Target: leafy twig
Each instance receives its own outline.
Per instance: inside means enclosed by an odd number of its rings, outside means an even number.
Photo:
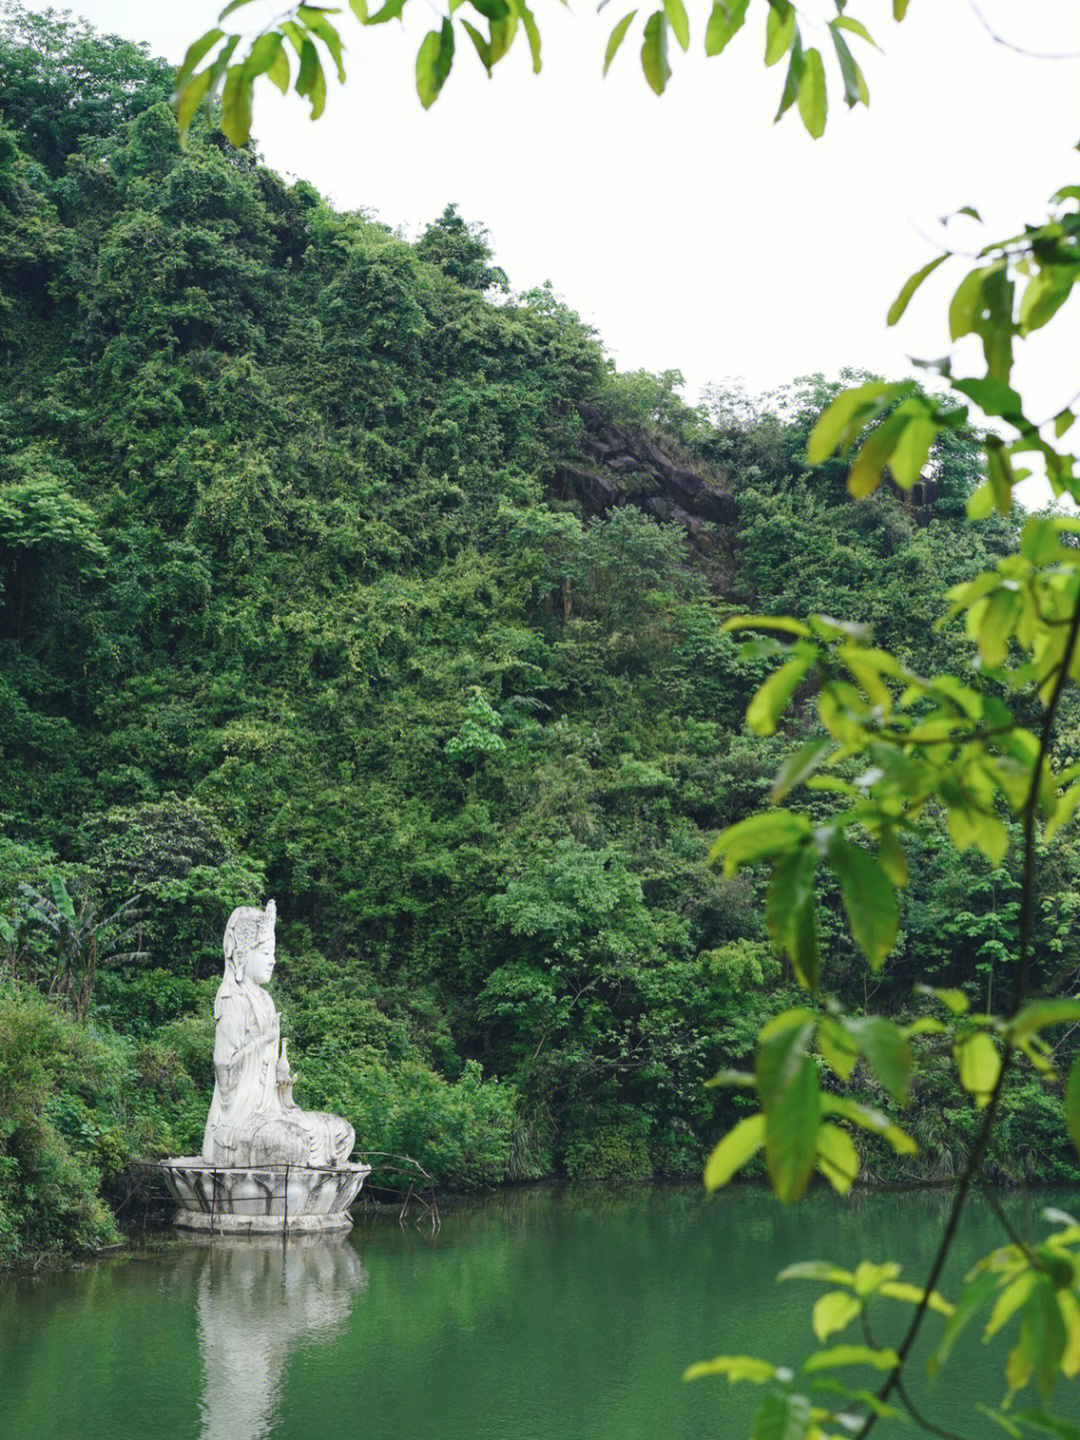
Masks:
[[[1080,594],[1077,595],[1063,655],[1057,668],[1054,687],[1044,713],[1030,785],[1024,808],[1023,872],[1018,957],[1008,1019],[1016,1015],[1025,999],[1033,923],[1035,848],[1035,825],[1041,776],[1049,752],[1056,713],[1080,635]],[[883,1404],[902,1382],[902,1369],[920,1330],[928,1308],[930,1294],[936,1287],[951,1248],[971,1187],[979,1173],[993,1131],[1005,1083],[1015,1054],[1014,1046],[1007,1042],[998,1077],[988,1103],[985,1117],[956,1190],[952,1206],[924,1288],[924,1292],[897,1353],[898,1360],[877,1393]],[[858,1434],[857,1440],[865,1440],[879,1417],[871,1412]]]

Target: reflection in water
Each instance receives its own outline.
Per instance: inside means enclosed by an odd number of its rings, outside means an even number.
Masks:
[[[795,1261],[820,1258],[844,1265],[894,1256],[915,1283],[927,1272],[949,1204],[948,1193],[858,1193],[842,1203],[820,1190],[790,1208],[748,1184],[706,1201],[699,1187],[525,1188],[445,1210],[439,1233],[367,1216],[347,1239],[292,1240],[283,1255],[280,1239],[168,1243],[162,1251],[0,1280],[0,1440],[301,1440],[363,1428],[366,1440],[692,1440],[749,1435],[760,1391],[719,1380],[682,1384],[685,1365],[721,1353],[762,1353],[775,1363],[796,1365],[812,1346],[811,1311],[820,1287],[772,1283],[776,1272]],[[1002,1397],[1004,1360],[1016,1334],[1001,1333],[986,1347],[975,1325],[960,1337],[947,1373],[930,1385],[923,1363],[943,1324],[936,1314],[909,1381],[918,1404],[940,1426],[978,1440],[1002,1433],[972,1409],[973,1400]],[[940,1289],[952,1298],[975,1260],[1002,1240],[997,1215],[977,1196],[966,1216]],[[1037,1242],[1045,1230],[1039,1212],[1047,1202],[1075,1209],[1076,1196],[1003,1196],[1009,1224]],[[880,1344],[897,1343],[910,1318],[910,1307],[884,1300],[872,1320]],[[854,1371],[853,1389],[874,1380]]]
[[[192,1250],[182,1263],[194,1283],[199,1340],[204,1375],[201,1440],[263,1440],[274,1423],[286,1361],[303,1346],[324,1342],[340,1332],[356,1298],[368,1282],[358,1254],[345,1237],[317,1236],[291,1238],[286,1247],[280,1237],[261,1237],[217,1237]]]

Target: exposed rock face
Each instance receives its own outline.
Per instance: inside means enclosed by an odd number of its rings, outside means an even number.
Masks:
[[[551,489],[561,500],[577,500],[587,515],[600,515],[617,505],[632,504],[661,521],[679,523],[686,531],[688,543],[716,590],[730,592],[734,576],[732,538],[735,516],[734,498],[726,476],[706,473],[702,467],[694,468],[673,458],[650,439],[613,425],[593,406],[583,401],[576,406],[586,429],[578,461],[561,465],[555,474]]]

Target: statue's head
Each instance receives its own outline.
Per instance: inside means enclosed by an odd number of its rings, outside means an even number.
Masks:
[[[239,907],[232,912],[225,928],[223,943],[226,973],[240,983],[247,978],[261,985],[267,984],[272,974],[275,961],[275,931],[276,909],[275,902],[271,898],[264,911],[254,907]]]

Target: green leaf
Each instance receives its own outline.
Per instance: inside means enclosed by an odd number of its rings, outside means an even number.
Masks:
[[[939,425],[927,412],[911,415],[899,438],[888,461],[890,470],[895,481],[903,490],[910,490],[920,478],[930,450],[939,432]]]
[[[952,257],[947,253],[937,257],[908,278],[888,312],[887,324],[892,327],[901,319],[914,295],[928,277],[948,259]]]
[[[698,1362],[687,1368],[682,1377],[685,1381],[716,1375],[726,1375],[731,1383],[744,1380],[757,1384],[763,1384],[772,1379],[776,1372],[776,1367],[768,1362],[756,1357],[744,1356],[720,1356],[710,1361]]]
[[[800,1007],[782,1013],[771,1020],[759,1031],[755,1070],[763,1108],[768,1114],[798,1076],[816,1024],[816,1017],[811,1010]]]
[[[1024,1304],[1032,1293],[1038,1277],[1033,1270],[1026,1270],[1003,1289],[997,1299],[985,1329],[985,1338],[990,1339],[1004,1327],[1012,1317]]]
[[[1023,1328],[1028,1331],[1030,1348],[1034,1362],[1036,1388],[1044,1399],[1050,1398],[1057,1380],[1068,1337],[1054,1285],[1046,1276],[1040,1276],[1025,1311]]]
[[[777,63],[792,45],[796,29],[796,15],[793,5],[778,0],[774,5],[771,0],[767,23],[765,61],[766,66],[771,66]]]
[[[853,938],[868,960],[873,969],[878,969],[892,949],[898,930],[898,916],[895,892],[883,869],[874,858],[836,832],[830,840],[827,849],[828,858],[840,884],[842,898]]]
[[[711,1153],[706,1164],[704,1175],[705,1188],[710,1193],[727,1184],[733,1176],[763,1145],[765,1138],[765,1115],[755,1114],[738,1122],[716,1146]]]
[[[983,274],[982,270],[972,270],[964,277],[953,296],[949,308],[949,322],[951,339],[955,340],[971,332],[974,326],[977,309],[980,300]]]
[[[246,144],[250,136],[252,112],[253,77],[247,74],[245,65],[238,64],[230,67],[227,72],[222,98],[220,120],[221,128],[233,146],[238,148]]]
[[[14,945],[16,937],[16,931],[9,921],[4,917],[0,915],[0,937],[9,945]]]
[[[50,884],[55,906],[61,915],[71,924],[76,923],[76,914],[73,902],[66,887],[64,880],[57,872],[53,872],[50,877]]]
[[[1014,1419],[1031,1429],[1055,1437],[1055,1440],[1080,1440],[1080,1426],[1041,1411],[1029,1410],[1012,1412]]]
[[[879,48],[866,27],[858,20],[845,15],[841,15],[830,22],[830,26],[834,29],[844,30],[857,35],[879,50]]]
[[[820,465],[838,448],[845,454],[860,430],[884,411],[894,399],[900,399],[912,389],[910,382],[885,382],[873,381],[841,393],[832,401],[815,424],[808,441],[807,458],[811,465]]]
[[[987,462],[987,475],[988,483],[995,506],[1002,515],[1009,514],[1012,504],[1012,489],[1018,478],[1014,473],[1008,455],[1000,438],[995,436],[986,436],[985,443]]]
[[[981,1107],[985,1107],[997,1083],[1001,1068],[1001,1058],[990,1036],[985,1031],[979,1030],[959,1040],[954,1047],[954,1054],[958,1064],[960,1081],[964,1089],[973,1096]]]
[[[948,1028],[945,1023],[933,1017],[924,1016],[903,1027],[904,1033],[910,1037],[927,1034],[943,1034],[948,1032]]]
[[[976,268],[965,276],[955,291],[949,306],[949,318],[950,336],[954,341],[975,330],[985,301],[984,288],[995,275],[1002,273],[1004,266],[1003,261],[990,266]]]
[[[907,1413],[892,1405],[882,1401],[871,1391],[864,1389],[853,1389],[843,1385],[833,1377],[825,1377],[813,1381],[811,1388],[816,1391],[840,1394],[850,1401],[864,1406],[880,1419],[899,1419],[905,1421],[909,1419]]]
[[[176,106],[176,115],[178,127],[182,135],[186,131],[197,110],[207,97],[213,78],[212,70],[207,69],[195,76],[180,93]]]
[[[450,73],[454,49],[454,35],[451,22],[445,18],[439,31],[431,31],[425,37],[417,54],[416,67],[416,89],[423,106],[426,110],[434,103]]]
[[[860,103],[869,105],[869,95],[864,77],[839,29],[838,22],[834,21],[829,25],[844,83],[845,101],[850,109]]]
[[[1049,843],[1063,826],[1071,820],[1080,806],[1080,782],[1069,787],[1057,799],[1054,810],[1047,822],[1044,833],[1045,842]]]
[[[1025,287],[1019,306],[1018,321],[1021,333],[1027,334],[1044,326],[1070,297],[1079,272],[1077,266],[1053,266],[1040,269]]]
[[[532,62],[532,69],[534,74],[539,74],[542,68],[541,45],[541,36],[532,11],[524,0],[516,0],[517,9],[527,36]]]
[[[776,775],[770,795],[772,802],[777,803],[786,797],[789,792],[817,770],[827,755],[835,749],[834,741],[827,736],[804,742],[798,749],[786,758]]]
[[[492,61],[490,45],[486,37],[474,26],[467,20],[463,18],[461,22],[489,76],[492,72]]]
[[[721,627],[723,634],[746,629],[774,630],[792,634],[801,637],[809,637],[812,633],[808,625],[803,622],[787,616],[772,617],[764,616],[740,615],[726,620]]]
[[[981,339],[987,371],[991,376],[1007,382],[1010,376],[1013,360],[1013,336],[1015,332],[1012,316],[1015,285],[1010,278],[1005,261],[1000,261],[987,268],[973,328]]]
[[[805,59],[799,33],[797,29],[792,46],[789,64],[781,99],[774,123],[780,120],[797,99],[805,68]]]
[[[1017,1042],[1050,1026],[1080,1021],[1080,1000],[1070,999],[1049,999],[1031,1001],[1022,1008],[1011,1023],[1010,1030],[1013,1041]]]
[[[609,37],[605,53],[603,68],[603,74],[606,75],[615,57],[625,38],[627,32],[637,13],[636,8],[623,17],[613,29]]]
[[[814,1305],[812,1313],[812,1327],[818,1342],[824,1344],[832,1333],[840,1333],[862,1312],[862,1301],[847,1291],[839,1290],[830,1292],[818,1298]]]
[[[488,20],[498,21],[506,18],[510,12],[510,8],[505,0],[469,0],[473,7]]]
[[[752,816],[725,829],[711,848],[709,859],[714,862],[723,855],[725,875],[730,875],[744,865],[791,848],[802,840],[809,832],[809,822],[805,817],[786,810],[777,810]]]
[[[174,79],[174,100],[181,96],[200,62],[219,41],[224,38],[224,32],[218,28],[212,28],[190,45]]]
[[[863,443],[851,467],[847,481],[849,493],[856,499],[864,499],[876,490],[881,481],[882,473],[908,424],[912,415],[896,413],[881,423],[876,429],[872,430]]]
[[[704,1083],[707,1088],[731,1087],[749,1089],[755,1089],[757,1084],[755,1076],[751,1073],[730,1068],[720,1071]]]
[[[845,1028],[877,1077],[893,1097],[902,1104],[908,1101],[912,1068],[912,1056],[908,1040],[897,1026],[880,1015],[846,1020]]]
[[[955,1015],[962,1015],[967,1013],[970,1008],[970,1001],[963,991],[957,989],[937,988],[919,984],[915,987],[916,993],[937,999],[941,1003]]]
[[[720,54],[734,35],[742,27],[750,0],[716,0],[707,25],[705,37],[705,51],[707,56],[714,56]]]
[[[386,23],[401,16],[407,0],[386,0],[385,4],[376,12],[370,15],[365,23],[371,25]]]
[[[996,1288],[999,1279],[994,1273],[983,1273],[966,1286],[959,1299],[952,1315],[947,1321],[939,1345],[926,1364],[930,1376],[936,1376],[945,1363],[956,1342],[978,1310],[988,1301]]]
[[[817,1047],[826,1063],[836,1076],[846,1083],[850,1078],[858,1058],[858,1052],[849,1035],[833,1017],[827,1016],[820,1022],[817,1033]]]
[[[909,877],[907,858],[896,832],[892,827],[886,826],[881,831],[878,856],[879,862],[891,882],[897,887],[905,887]]]
[[[917,1154],[918,1147],[914,1139],[899,1127],[891,1123],[880,1111],[852,1100],[847,1097],[825,1093],[822,1097],[822,1113],[838,1115],[884,1138],[897,1155]]]
[[[788,1085],[773,1098],[772,1107],[767,1111],[765,1144],[767,1169],[776,1195],[785,1204],[797,1199],[805,1190],[814,1168],[821,1115],[820,1088],[816,1067],[810,1057],[804,1057],[794,1077]],[[759,1072],[759,1094],[762,1088]]]
[[[1065,1088],[1064,1103],[1067,1132],[1076,1150],[1080,1155],[1080,1055],[1078,1055],[1071,1065]]]
[[[819,981],[819,957],[813,887],[813,881],[818,859],[817,851],[813,846],[806,845],[779,857],[775,864],[766,899],[766,925],[776,945],[788,954],[801,984],[812,991],[816,989]]]
[[[648,83],[656,95],[662,94],[670,77],[671,72],[667,56],[667,36],[668,22],[663,10],[652,13],[646,23],[641,53],[642,68]]]
[[[921,1304],[926,1293],[922,1288],[909,1283],[895,1280],[888,1280],[879,1285],[877,1293],[884,1296],[917,1305]],[[927,1308],[945,1316],[951,1316],[956,1308],[936,1291],[931,1291],[927,1303]]]
[[[306,36],[300,35],[298,43],[300,66],[295,86],[297,94],[310,98],[312,109],[312,119],[317,118],[316,112],[322,69],[316,48],[312,40]],[[323,82],[323,94],[326,87]]]
[[[799,82],[797,100],[799,112],[808,133],[814,138],[820,138],[826,128],[827,110],[827,87],[822,57],[815,47],[805,52],[801,78]]]
[[[839,1126],[826,1122],[819,1126],[817,1142],[818,1168],[838,1194],[845,1195],[849,1193],[859,1173],[859,1158],[853,1142],[849,1134]],[[823,1340],[826,1336],[818,1336]]]
[[[800,1394],[773,1391],[765,1396],[755,1418],[751,1440],[805,1440],[810,1430],[810,1405],[806,1397]]]
[[[268,78],[279,90],[283,95],[288,92],[291,76],[289,60],[282,43],[268,66],[266,72]]]
[[[677,42],[685,53],[688,49],[690,37],[690,28],[686,10],[682,0],[663,0],[663,8]]]
[[[328,12],[318,7],[302,4],[297,7],[297,17],[325,46],[334,62],[339,82],[344,83],[346,77],[343,60],[343,49],[339,33],[328,17]]]
[[[992,377],[951,380],[952,388],[961,392],[974,401],[986,414],[1020,418],[1022,414],[1022,400],[1018,393],[1008,384]]]
[[[517,15],[511,11],[505,18],[490,22],[490,48],[493,66],[508,52],[516,33],[517,23]]]
[[[894,1279],[899,1275],[901,1267],[894,1260],[877,1264],[861,1260],[856,1269],[853,1282],[855,1292],[865,1299],[877,1294],[882,1284]]]
[[[787,662],[771,675],[757,690],[746,711],[746,721],[749,728],[759,735],[769,735],[775,732],[778,720],[786,708],[798,686],[806,676],[812,662],[811,656],[798,655]]]
[[[825,1369],[855,1365],[868,1365],[879,1370],[891,1370],[899,1364],[899,1356],[893,1348],[878,1349],[865,1345],[840,1345],[811,1355],[802,1366],[805,1372],[812,1373]]]
[[[851,1286],[855,1280],[853,1274],[834,1265],[830,1262],[813,1260],[797,1262],[787,1267],[778,1274],[777,1281],[782,1282],[792,1279],[802,1279]]]

